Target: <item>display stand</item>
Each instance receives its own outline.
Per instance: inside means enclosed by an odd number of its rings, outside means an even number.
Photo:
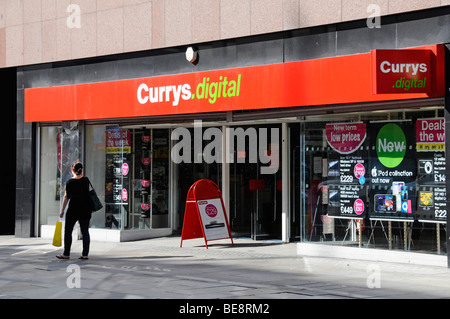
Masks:
[[[392,222],[390,219],[388,222],[388,235],[389,233],[388,238],[389,250],[392,250],[393,246],[392,245]]]
[[[356,227],[357,230],[357,228],[358,218],[350,218],[352,219],[348,219],[348,224],[342,243],[343,246],[345,243],[346,238],[348,235],[349,231],[353,231],[352,227]],[[361,228],[358,232],[358,246],[361,247],[362,247],[362,232]],[[360,227],[362,227],[361,225]]]
[[[440,254],[441,252],[441,247],[440,230],[441,224],[446,226],[446,222],[442,221],[438,221],[422,220],[419,219],[418,221],[424,223],[432,223],[436,224],[436,244],[437,254]],[[446,227],[444,227],[444,231],[446,232]]]
[[[441,254],[441,245],[440,232],[441,224],[443,225],[447,224],[442,222],[440,223],[436,223],[436,236],[437,250],[437,254]],[[444,231],[446,232],[446,227],[444,227]]]
[[[411,239],[410,233],[411,233],[408,229],[408,227],[407,222],[404,222],[404,249],[405,251],[409,251],[410,245],[410,237]]]
[[[389,245],[389,238],[384,227],[383,221],[379,220],[375,220],[375,222],[372,226],[372,219],[370,219],[371,227],[371,233],[368,240],[367,245],[369,245],[372,238],[373,238],[373,245],[375,248],[375,239],[374,234],[375,228],[378,222],[380,222],[382,229],[383,232],[388,243]]]
[[[443,222],[435,222],[436,226],[436,252],[437,254],[441,254],[441,244],[440,231],[441,225],[445,225],[447,223]],[[444,231],[446,232],[446,227],[444,227]]]
[[[346,238],[349,232],[353,225],[353,219],[349,219],[348,221],[348,225],[346,229],[346,230],[342,243],[342,245],[344,245]]]
[[[313,240],[312,239],[312,237],[314,230],[316,217],[317,215],[317,211],[319,206],[319,202],[321,197],[321,195],[319,194],[315,208],[314,215],[312,221],[312,230],[311,232],[309,241]]]
[[[441,251],[440,246],[440,226],[438,223],[436,226],[436,233],[437,249],[437,254],[440,254]]]
[[[180,247],[182,247],[183,240],[199,238],[204,238],[206,248],[208,248],[207,241],[231,238],[232,245],[234,245],[220,189],[213,181],[207,179],[203,179],[194,183],[189,190],[187,195],[185,212],[182,231]]]
[[[388,223],[388,234],[386,234],[382,219],[370,219],[371,224],[372,226],[372,221],[376,221],[375,222],[372,228],[371,235],[369,236],[368,245],[374,234],[375,227],[378,221],[380,221],[382,228],[384,234],[389,246],[389,250],[393,249],[392,241],[393,243],[392,228],[392,222],[403,222],[403,236],[400,236],[402,243],[404,251],[409,251],[411,246],[412,240],[412,230],[411,226],[408,226],[408,223],[412,223],[412,221],[408,220],[389,219],[385,219]],[[373,243],[375,247],[374,238]]]

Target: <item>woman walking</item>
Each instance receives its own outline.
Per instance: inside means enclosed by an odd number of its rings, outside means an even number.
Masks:
[[[81,162],[77,161],[72,166],[72,173],[73,177],[66,183],[66,187],[60,217],[63,218],[66,206],[69,204],[66,215],[64,241],[64,253],[56,256],[59,259],[69,259],[72,241],[72,232],[75,224],[78,220],[83,238],[83,247],[82,256],[78,259],[88,259],[90,244],[89,225],[92,213],[88,195],[90,182],[88,178],[83,176],[83,166]]]

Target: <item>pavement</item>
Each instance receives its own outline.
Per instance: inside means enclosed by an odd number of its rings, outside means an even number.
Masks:
[[[63,249],[52,246],[51,240],[39,238],[16,238],[12,236],[0,236],[0,299],[148,299],[178,300],[174,311],[187,311],[194,301],[198,302],[216,299],[258,303],[249,311],[262,311],[261,300],[269,301],[284,299],[423,299],[450,298],[450,269],[445,267],[427,266],[333,258],[297,256],[296,243],[283,243],[276,241],[254,241],[243,238],[234,239],[234,247],[229,240],[208,242],[209,249],[205,248],[203,239],[184,240],[180,249],[180,237],[176,236],[131,242],[114,243],[108,242],[91,242],[90,260],[79,260],[81,241],[73,242],[71,260],[61,260],[54,258]],[[224,307],[216,310],[224,312]]]

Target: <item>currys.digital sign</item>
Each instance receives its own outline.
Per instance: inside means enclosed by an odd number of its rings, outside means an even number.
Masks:
[[[409,93],[430,93],[432,89],[431,56],[431,50],[371,50],[371,57],[373,76],[372,83],[373,85],[372,90],[374,94],[398,93],[402,94]]]
[[[202,70],[192,69],[193,73],[155,74],[150,69],[148,77],[115,80],[102,82],[78,83],[56,86],[26,88],[24,94],[25,122],[53,122],[83,120],[130,118],[205,113],[214,113],[310,106],[320,107],[333,105],[441,97],[445,95],[445,49],[443,45],[434,45],[414,49],[390,50],[375,50],[369,53],[351,55],[226,69]],[[351,132],[344,133],[333,131],[339,137],[352,139],[358,136]],[[77,82],[77,79],[68,79],[69,82]],[[337,139],[334,144],[339,144]]]

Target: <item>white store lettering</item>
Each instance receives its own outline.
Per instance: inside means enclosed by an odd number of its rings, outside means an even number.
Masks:
[[[416,75],[419,71],[422,73],[428,72],[428,68],[426,63],[392,63],[392,64],[388,61],[383,61],[380,65],[380,70],[384,73],[410,73],[412,70],[412,75]]]
[[[137,98],[140,104],[151,103],[163,102],[167,102],[172,101],[172,105],[176,107],[179,103],[181,97],[184,100],[189,100],[191,97],[191,88],[189,84],[179,85],[177,86],[173,85],[157,87],[149,87],[143,83],[138,87],[137,94]]]

